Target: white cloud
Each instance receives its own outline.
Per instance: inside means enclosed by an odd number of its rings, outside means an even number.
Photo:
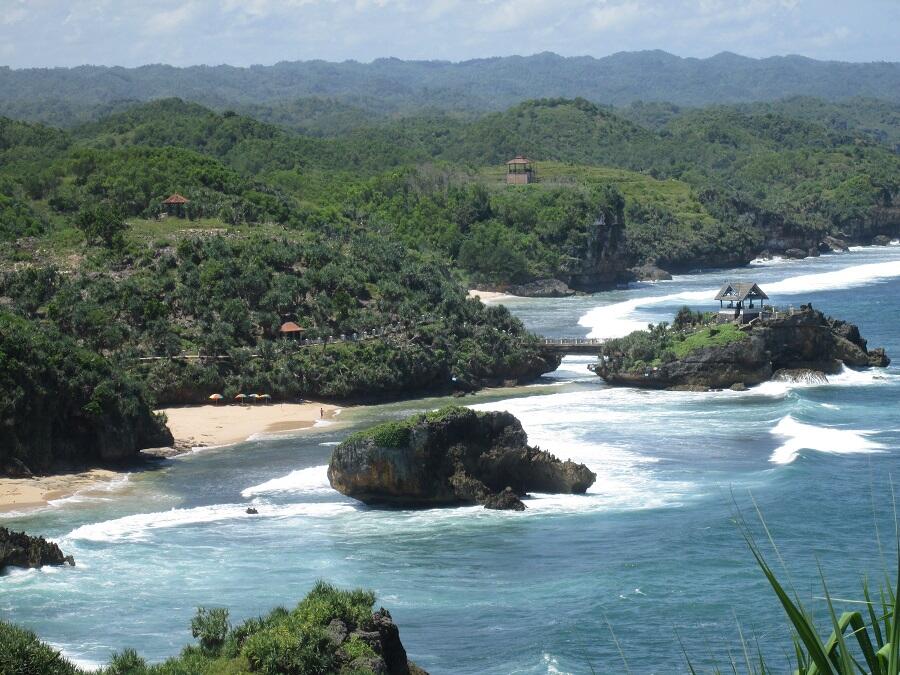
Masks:
[[[636,2],[626,2],[621,4],[605,4],[590,11],[591,22],[591,26],[598,30],[604,30],[618,28],[635,21],[641,16],[642,12],[641,6]],[[644,11],[649,13],[649,9]]]

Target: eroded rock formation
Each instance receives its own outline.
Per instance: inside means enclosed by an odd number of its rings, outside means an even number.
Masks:
[[[858,327],[845,321],[830,318],[806,305],[801,310],[789,316],[759,321],[743,328],[749,339],[694,350],[684,357],[655,366],[629,370],[621,369],[615,359],[601,360],[591,369],[610,384],[648,388],[682,390],[700,390],[729,388],[735,385],[755,385],[771,379],[780,372],[779,378],[802,377],[808,380],[825,381],[827,374],[838,373],[844,365],[852,368],[885,367],[891,362],[882,348],[868,350],[866,340],[861,337]]]
[[[33,537],[21,532],[16,532],[0,527],[0,572],[7,567],[37,568],[46,565],[59,565],[68,564],[74,566],[74,558],[70,555],[65,555],[56,544],[48,541],[40,536]]]
[[[527,445],[527,436],[518,420],[507,412],[478,412],[455,406],[427,416],[421,415],[399,423],[389,423],[355,435],[336,448],[332,456],[328,472],[330,484],[340,492],[368,504],[415,506],[451,505],[465,503],[483,504],[486,508],[524,510],[521,497],[529,491],[555,493],[584,493],[597,476],[582,464],[560,460],[549,453]]]

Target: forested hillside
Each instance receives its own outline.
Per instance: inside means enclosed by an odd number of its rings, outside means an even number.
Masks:
[[[0,114],[53,123],[73,123],[105,114],[122,101],[147,100],[176,96],[219,109],[244,107],[251,114],[257,105],[277,105],[272,121],[295,116],[288,102],[309,97],[333,100],[371,114],[410,113],[428,110],[479,111],[500,110],[528,99],[547,97],[583,97],[599,104],[626,105],[638,100],[663,101],[692,106],[735,102],[768,101],[800,95],[839,101],[859,95],[900,102],[900,64],[823,62],[798,56],[753,59],[726,52],[706,59],[682,58],[660,51],[622,52],[598,59],[591,57],[563,57],[549,53],[458,62],[379,59],[371,63],[308,61],[242,68],[228,66],[176,68],[159,64],[134,68],[84,66],[70,69],[0,69]],[[355,114],[344,107],[342,115]]]
[[[334,101],[256,110],[270,122],[173,98],[133,105],[67,130],[0,118],[0,295],[9,337],[33,345],[26,356],[0,344],[15,405],[44,406],[59,396],[58,425],[85,428],[115,418],[136,447],[150,441],[150,404],[200,402],[213,393],[264,392],[282,400],[300,396],[366,400],[527,380],[554,368],[556,363],[506,310],[465,298],[466,285],[523,292],[589,292],[626,282],[651,264],[673,271],[743,264],[764,251],[815,254],[824,247],[900,234],[900,159],[873,129],[897,132],[888,104],[843,103],[847,124],[836,123],[824,103],[684,109],[674,105],[631,106],[626,115],[586,100],[553,98],[525,102],[500,112],[469,116],[434,111],[401,118],[368,119],[356,108]],[[32,447],[12,439],[18,458],[39,467],[80,456],[70,448]],[[516,187],[505,185],[505,161],[517,153],[535,159],[539,183]],[[8,365],[45,353],[76,372],[29,370]],[[85,382],[79,390],[36,386],[44,378]],[[285,338],[278,330],[288,320],[304,328],[298,340]],[[189,202],[166,208],[162,200],[177,192]],[[120,392],[95,404],[91,391]]]

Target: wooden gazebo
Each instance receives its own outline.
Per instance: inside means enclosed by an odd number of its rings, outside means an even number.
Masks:
[[[763,311],[763,300],[769,300],[768,296],[755,282],[732,282],[724,284],[714,299],[720,301],[720,319],[734,320],[738,319],[745,323],[762,315]],[[728,306],[724,307],[727,301]]]
[[[296,338],[306,329],[304,329],[296,323],[292,321],[287,321],[281,325],[279,331],[282,336]]]
[[[186,197],[176,192],[162,202],[165,213],[170,215],[183,216],[185,205],[191,202]]]
[[[507,162],[507,175],[506,180],[507,184],[512,185],[527,184],[535,182],[535,174],[532,161],[522,155],[518,155]]]

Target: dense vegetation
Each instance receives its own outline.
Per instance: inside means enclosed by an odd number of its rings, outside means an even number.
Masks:
[[[742,264],[764,250],[815,249],[829,233],[856,241],[900,232],[900,157],[863,127],[876,111],[871,102],[840,103],[858,116],[844,127],[789,107],[683,109],[648,106],[634,121],[584,99],[544,99],[476,117],[425,110],[399,120],[386,116],[368,122],[359,104],[329,98],[282,104],[236,102],[267,122],[232,111],[218,112],[175,98],[126,107],[108,106],[110,114],[67,131],[0,118],[0,298],[6,312],[104,362],[146,404],[200,402],[211,394],[268,393],[277,398],[304,396],[360,400],[526,379],[553,367],[536,342],[503,308],[489,308],[465,298],[464,285],[507,289],[550,278],[586,292],[627,281],[632,267],[651,262],[672,270]],[[512,188],[505,186],[503,161],[518,152],[538,158],[538,184]],[[287,320],[303,327],[302,340],[284,339],[278,329]],[[660,344],[634,361],[650,362],[674,352]],[[176,191],[190,202],[164,211],[161,202]]]
[[[100,675],[248,675],[255,673],[266,675],[310,675],[314,674],[369,675],[384,671],[385,661],[392,655],[383,653],[383,643],[374,620],[382,616],[391,616],[383,610],[373,616],[374,594],[361,590],[343,591],[320,581],[294,609],[276,608],[266,615],[232,626],[225,608],[199,608],[191,624],[192,633],[199,643],[185,647],[180,655],[151,666],[131,648],[114,654],[107,666],[99,671]],[[0,620],[0,673],[22,675],[81,675],[84,671],[76,667],[32,633]],[[412,666],[412,672],[422,672]]]
[[[161,420],[151,412],[143,387],[94,351],[87,349],[46,322],[29,321],[0,311],[0,471],[20,475],[27,470],[39,471],[87,462],[126,459],[139,448],[167,445],[173,440]],[[32,277],[30,283],[40,283],[40,279]]]
[[[604,343],[600,356],[615,362],[617,370],[628,372],[656,366],[683,358],[694,351],[708,347],[723,346],[733,342],[745,340],[749,337],[734,324],[713,325],[711,316],[692,312],[688,307],[683,307],[678,313],[671,325],[666,322],[649,325],[646,331],[635,331],[624,337],[611,339]]]
[[[18,114],[39,121],[58,123],[106,113],[123,101],[152,99],[178,95],[220,109],[263,104],[279,108],[278,116],[289,115],[293,100],[312,97],[335,100],[344,106],[337,112],[346,114],[347,106],[378,114],[421,111],[427,109],[463,111],[501,109],[533,97],[578,96],[606,104],[625,105],[637,100],[673,102],[682,105],[774,100],[799,94],[839,101],[854,96],[883,97],[897,102],[900,89],[900,65],[893,63],[855,63],[823,62],[797,56],[752,59],[725,52],[706,59],[684,59],[659,50],[615,54],[604,58],[580,57],[566,58],[550,53],[466,61],[460,63],[379,59],[371,63],[308,61],[238,69],[232,66],[176,68],[159,64],[130,69],[87,66],[73,69],[0,69],[0,114]]]
[[[354,433],[344,441],[350,443],[371,439],[377,446],[387,448],[401,448],[407,445],[411,428],[423,421],[437,422],[469,410],[462,406],[446,406],[440,409],[421,414],[416,414],[402,420],[393,420],[384,422],[364,430]],[[479,416],[485,414],[478,412]]]

